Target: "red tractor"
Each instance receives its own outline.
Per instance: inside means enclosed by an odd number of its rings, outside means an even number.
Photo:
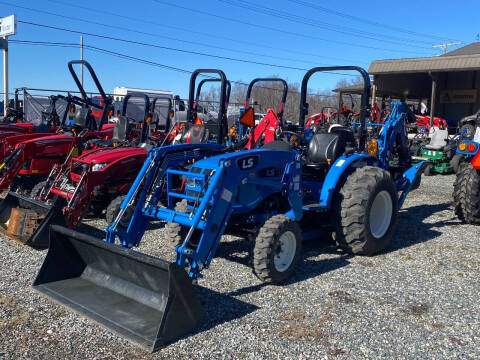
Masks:
[[[25,123],[21,122],[15,123],[0,123],[0,161],[2,161],[15,149],[16,145],[24,141],[55,134],[61,124],[65,123],[69,110],[73,104],[73,99],[69,94],[67,97],[60,95],[54,96],[50,96],[50,104],[43,112],[42,110],[41,118],[31,122]],[[56,110],[56,104],[58,99],[62,99],[66,101],[67,105],[64,113],[61,119]]]
[[[107,222],[112,222],[124,197],[145,161],[151,148],[169,144],[164,132],[159,131],[158,121],[151,121],[158,118],[155,112],[157,100],[168,101],[167,121],[165,125],[166,133],[171,129],[170,122],[172,115],[172,98],[163,96],[155,98],[151,107],[148,95],[138,93],[125,96],[120,118],[115,126],[113,138],[107,141],[97,140],[88,141],[94,149],[84,151],[81,156],[68,158],[64,163],[55,165],[46,181],[40,182],[33,188],[29,197],[11,191],[0,207],[0,231],[22,243],[37,247],[48,247],[48,231],[50,223],[61,224],[73,229],[78,227],[88,212],[98,217],[105,209]],[[184,127],[187,131],[183,133],[182,142],[202,142],[210,139],[206,124],[193,123]],[[127,116],[127,105],[131,97],[142,97],[144,101],[144,113],[141,123]],[[188,119],[197,119],[197,101],[189,101]],[[226,119],[225,114],[220,114],[218,121]]]
[[[72,115],[68,122],[64,121],[55,134],[29,139],[16,144],[12,152],[7,155],[0,166],[0,191],[4,191],[13,185],[10,189],[29,194],[35,184],[45,179],[55,164],[61,164],[68,156],[76,156],[83,151],[85,142],[94,139],[112,138],[114,124],[105,124],[111,104],[112,99],[106,96],[91,66],[85,61],[72,61],[67,65],[83,97],[72,96],[70,101],[79,106]],[[92,114],[92,108],[101,108],[95,104],[87,96],[85,91],[73,69],[73,64],[83,64],[87,67],[104,101],[102,109],[102,116],[98,122]]]
[[[464,158],[464,161],[460,163],[456,176],[453,193],[455,214],[459,217],[458,218],[466,223],[480,225],[480,128],[477,128],[474,140],[461,140],[457,146],[457,154],[461,154]]]

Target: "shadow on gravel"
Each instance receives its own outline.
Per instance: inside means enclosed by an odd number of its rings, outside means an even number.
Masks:
[[[387,253],[391,252],[434,239],[442,234],[442,232],[436,229],[458,224],[459,223],[453,215],[453,210],[452,213],[452,219],[449,221],[441,220],[431,223],[425,223],[424,220],[438,212],[447,210],[451,207],[449,203],[444,203],[440,204],[424,204],[411,207],[398,213],[396,233],[391,244],[383,253]]]
[[[339,253],[331,243],[326,241],[321,241],[313,240],[304,242],[303,247],[303,260],[298,263],[295,273],[289,280],[280,286],[283,286],[303,281],[329,272],[340,268],[349,265],[348,259],[352,257],[351,255]],[[221,257],[229,261],[232,261],[251,268],[251,256],[250,258],[251,244],[244,239],[221,243],[217,250],[216,257]],[[267,286],[276,286],[263,283],[258,284],[238,289],[225,294],[231,296],[238,296],[258,291]],[[319,260],[308,259],[322,254],[333,254],[338,255],[338,257]]]
[[[243,317],[259,309],[259,307],[249,303],[239,300],[228,294],[223,294],[201,286],[197,286],[196,290],[198,294],[206,313],[200,327],[196,329],[192,334],[197,334],[206,331],[224,323]]]

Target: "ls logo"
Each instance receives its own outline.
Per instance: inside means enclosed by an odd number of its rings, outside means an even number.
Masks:
[[[237,160],[237,167],[241,170],[249,170],[254,168],[257,166],[259,158],[257,157],[259,156],[247,156],[249,157],[244,157]]]

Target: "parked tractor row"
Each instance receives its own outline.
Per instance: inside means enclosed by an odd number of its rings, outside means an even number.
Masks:
[[[434,161],[448,161],[430,152],[453,152],[457,144],[458,171],[454,194],[456,214],[468,223],[480,223],[480,139],[465,140],[459,135],[451,149],[446,150],[445,134],[439,126],[434,126],[414,159],[407,133],[409,111],[403,102],[393,102],[389,112],[380,117],[369,102],[370,80],[366,70],[355,66],[317,67],[308,71],[302,78],[298,121],[283,118],[288,86],[284,79],[256,78],[248,85],[244,107],[238,121],[230,127],[226,119],[231,86],[223,71],[214,69],[195,69],[190,78],[188,105],[183,121],[170,121],[161,129],[155,115],[157,102],[164,102],[170,116],[173,99],[160,96],[153,100],[141,92],[125,96],[120,118],[113,124],[105,123],[112,106],[91,66],[83,61],[71,61],[68,66],[82,97],[67,96],[65,101],[80,107],[59,116],[52,109],[45,117],[46,131],[0,136],[5,142],[0,175],[0,188],[11,190],[0,206],[0,231],[22,243],[36,247],[48,247],[48,253],[33,286],[40,293],[104,326],[146,349],[153,351],[190,332],[201,323],[204,311],[194,286],[212,264],[223,235],[236,235],[250,243],[253,272],[261,282],[282,285],[293,275],[301,257],[303,242],[332,235],[338,248],[350,254],[371,256],[388,247],[395,234],[397,215],[408,194],[419,187],[422,175],[426,170],[442,172],[443,166]],[[330,71],[355,71],[364,82],[359,113],[327,108],[309,118],[308,83],[313,75]],[[283,92],[278,108],[268,110],[258,124],[250,100],[253,88],[264,82],[280,82]],[[158,245],[171,248],[175,256],[173,263],[132,250],[139,246],[150,223],[159,219],[167,224]],[[212,81],[220,83],[218,119],[208,122],[199,114],[199,96],[203,85]],[[81,63],[87,67],[102,98],[102,105],[95,104],[87,96],[72,67]],[[76,231],[86,216],[98,216],[104,212],[108,223],[104,240]],[[143,99],[142,118],[129,118],[127,110],[132,98]],[[92,109],[101,110],[99,122],[92,115]],[[209,77],[198,82],[200,76]]]

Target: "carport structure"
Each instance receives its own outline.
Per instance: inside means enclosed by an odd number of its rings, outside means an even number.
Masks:
[[[478,91],[480,84],[480,41],[461,48],[440,56],[424,58],[414,58],[373,61],[369,68],[369,74],[373,75],[372,98],[384,93],[392,97],[402,97],[410,99],[430,99],[430,123],[435,116],[447,119],[451,126],[455,126],[460,119],[477,111],[480,106]]]

